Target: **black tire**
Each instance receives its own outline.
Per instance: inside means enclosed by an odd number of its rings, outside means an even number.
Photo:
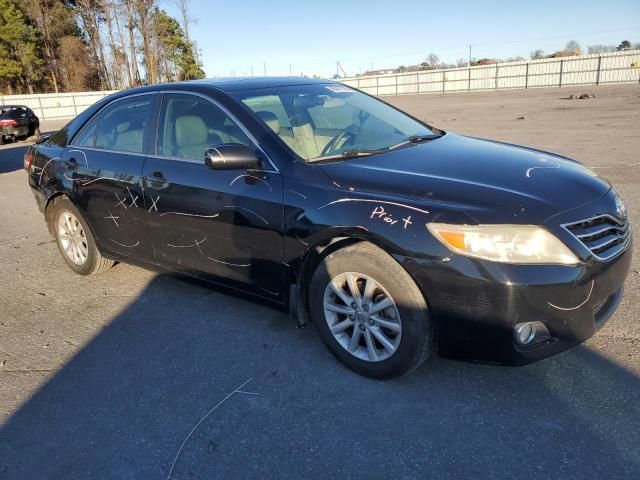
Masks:
[[[51,222],[50,228],[54,233],[59,251],[67,265],[77,274],[87,276],[97,274],[109,269],[113,266],[115,262],[102,256],[97,247],[89,226],[81,213],[69,199],[65,197],[59,197],[51,207],[53,211],[49,217]],[[63,247],[58,225],[60,217],[64,212],[69,212],[78,219],[86,239],[87,254],[86,259],[81,265],[74,263],[68,256]]]
[[[360,242],[335,251],[326,256],[317,267],[312,278],[309,291],[309,300],[310,316],[320,336],[329,349],[341,362],[354,371],[364,376],[376,378],[391,378],[405,374],[421,365],[429,356],[433,349],[433,332],[432,321],[423,295],[409,274],[388,254],[374,245],[366,242]],[[345,272],[357,272],[374,279],[389,293],[396,305],[401,318],[402,332],[399,344],[392,356],[380,361],[369,361],[356,357],[341,345],[331,332],[324,313],[324,300],[325,290],[333,278]]]

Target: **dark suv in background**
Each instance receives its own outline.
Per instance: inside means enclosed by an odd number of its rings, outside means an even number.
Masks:
[[[26,106],[20,105],[2,105],[0,108],[0,140],[3,144],[7,141],[14,141],[17,139],[25,139],[35,134],[39,129],[39,119],[31,109]]]

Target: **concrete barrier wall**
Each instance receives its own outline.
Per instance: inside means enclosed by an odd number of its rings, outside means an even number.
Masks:
[[[96,92],[60,93],[25,95],[0,95],[0,105],[7,105],[14,104],[25,105],[31,108],[41,120],[47,120],[68,118],[72,118],[102,98],[116,92],[117,91],[100,91]]]
[[[374,95],[400,95],[437,93],[524,88],[532,88],[625,83],[640,83],[640,50],[628,50],[597,55],[590,55],[494,64],[490,65],[414,72],[345,78],[339,81]]]

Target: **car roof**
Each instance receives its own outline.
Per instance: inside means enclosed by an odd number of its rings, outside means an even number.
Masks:
[[[0,109],[13,108],[30,108],[25,105],[0,105]]]
[[[193,83],[202,84],[208,84],[226,92],[236,92],[246,90],[301,85],[335,83],[328,80],[324,80],[302,77],[224,77],[220,78],[205,79],[193,81]]]
[[[296,85],[311,85],[332,84],[336,82],[328,80],[323,80],[301,77],[231,77],[229,78],[216,78],[176,82],[148,85],[120,91],[114,94],[109,98],[117,98],[134,94],[163,90],[186,90],[189,86],[196,87],[205,87],[209,86],[226,93],[267,88],[291,86]]]

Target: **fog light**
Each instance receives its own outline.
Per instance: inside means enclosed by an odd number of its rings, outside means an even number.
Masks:
[[[530,346],[530,345],[548,340],[550,336],[548,329],[542,322],[538,321],[528,322],[516,324],[514,327],[514,340],[517,345],[524,346]]]

